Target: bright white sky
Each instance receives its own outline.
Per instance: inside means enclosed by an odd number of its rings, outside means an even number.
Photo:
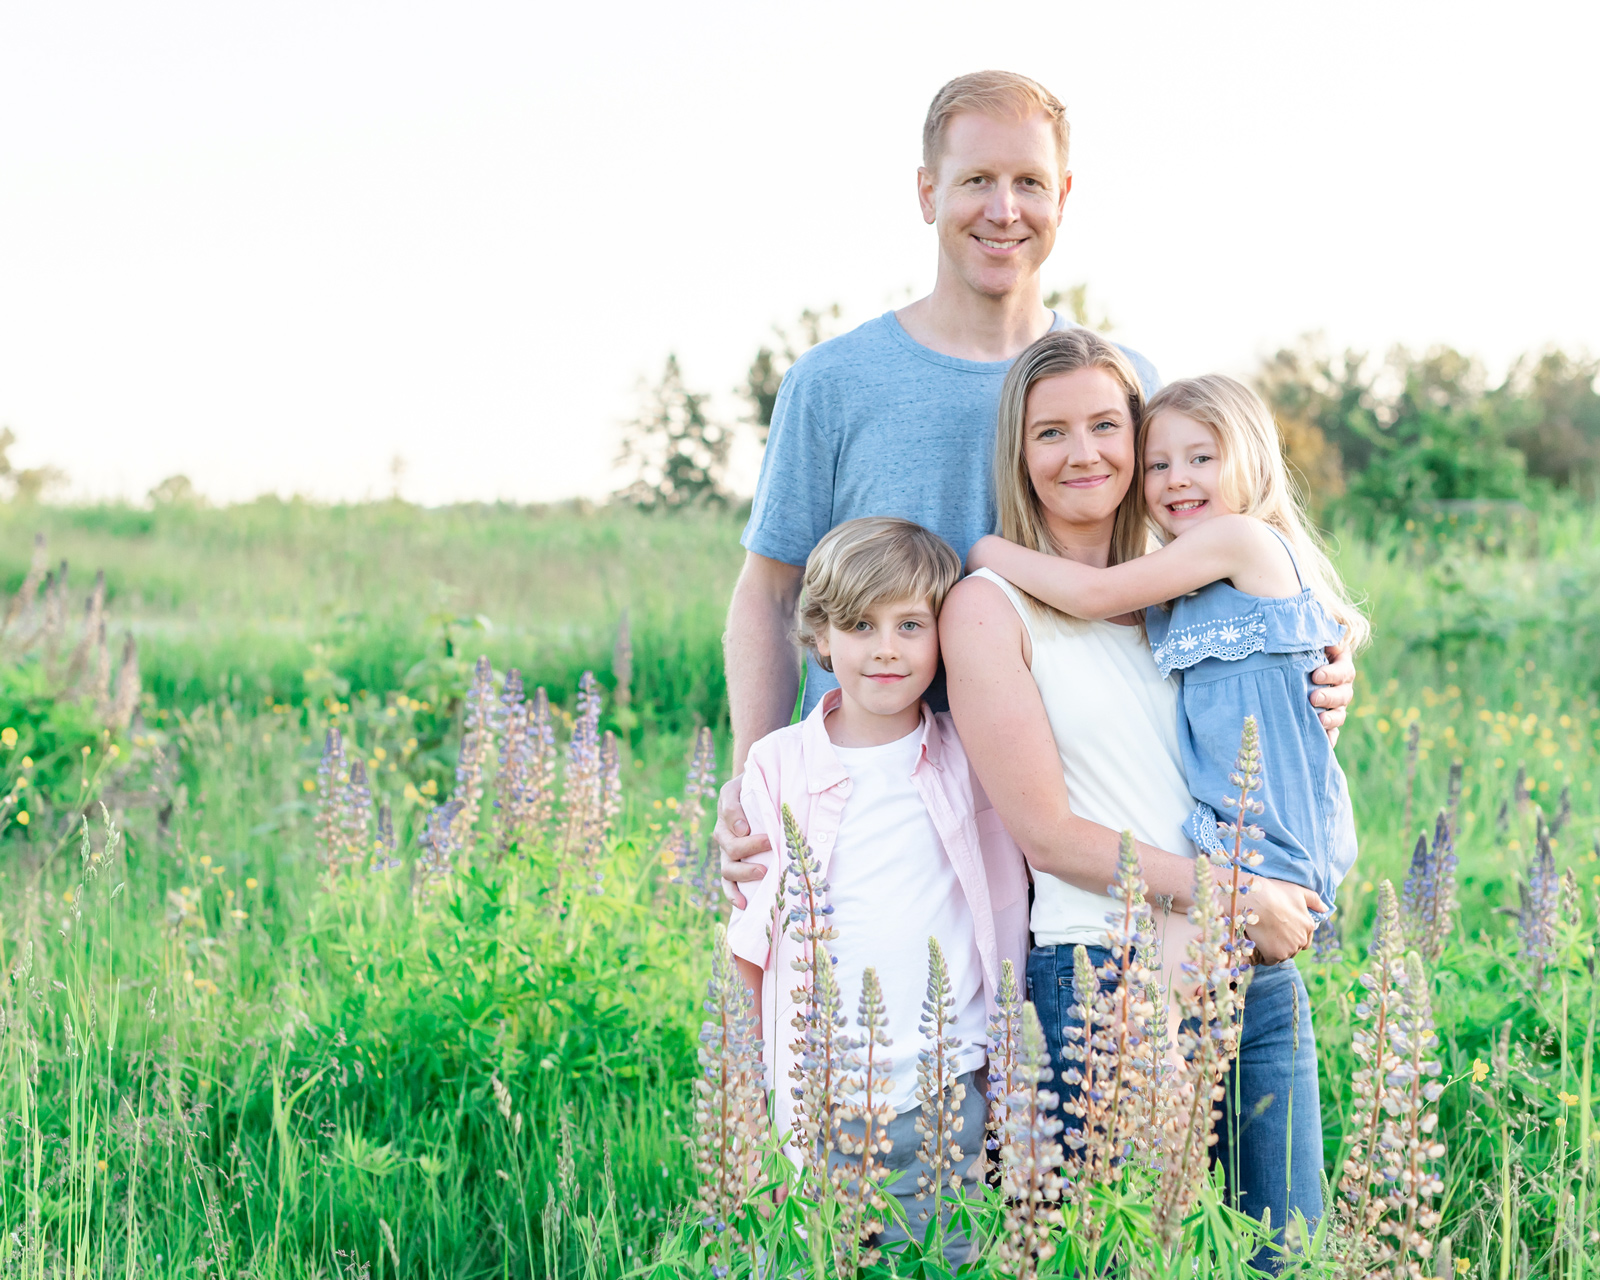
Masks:
[[[1150,355],[1168,377],[1216,369],[1246,372],[1261,353],[1311,328],[1362,348],[1447,341],[1500,366],[1547,341],[1600,352],[1598,11],[1588,4],[1090,4],[672,3],[29,3],[0,0],[0,422],[18,433],[17,463],[64,467],[77,497],[130,496],[181,470],[215,500],[274,491],[346,498],[387,493],[391,457],[406,458],[405,496],[421,501],[602,495],[618,483],[609,465],[638,380],[676,350],[693,385],[718,392],[727,415],[741,411],[730,392],[771,323],[837,300],[856,323],[931,287],[935,242],[913,202],[920,122],[930,96],[950,75],[994,65],[1033,74],[1069,104],[1075,186],[1047,285],[1088,281],[1122,338]]]

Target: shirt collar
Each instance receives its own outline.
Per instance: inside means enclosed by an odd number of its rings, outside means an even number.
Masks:
[[[828,790],[849,777],[839,759],[825,728],[825,718],[842,702],[842,692],[836,688],[828,691],[802,724],[802,747],[808,791],[814,794]],[[918,769],[924,760],[935,769],[942,768],[943,743],[940,723],[924,701],[921,708]]]

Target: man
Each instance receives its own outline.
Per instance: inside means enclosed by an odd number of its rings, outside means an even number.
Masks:
[[[1069,126],[1061,103],[1035,81],[1010,73],[989,71],[958,77],[937,92],[925,121],[917,194],[924,221],[938,230],[936,283],[931,294],[807,352],[786,376],[780,390],[751,517],[742,537],[748,555],[730,603],[725,654],[734,742],[733,778],[721,791],[716,832],[726,880],[744,883],[765,873],[744,860],[769,847],[765,836],[752,836],[738,803],[739,777],[750,745],[790,721],[798,688],[798,661],[792,634],[805,558],[832,526],[859,516],[892,515],[910,519],[942,535],[962,557],[995,523],[989,468],[1000,386],[1013,358],[1064,320],[1044,306],[1039,274],[1054,245],[1072,178],[1068,165]],[[1313,696],[1325,727],[1335,734],[1350,700],[1354,666],[1342,655],[1313,677],[1326,687]],[[809,712],[834,682],[812,662],[806,677],[804,711]],[[1150,362],[1129,351],[1148,393],[1159,384]],[[745,905],[735,882],[734,902]]]

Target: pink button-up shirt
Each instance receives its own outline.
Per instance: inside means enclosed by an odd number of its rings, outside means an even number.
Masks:
[[[836,688],[802,722],[771,733],[753,746],[745,767],[740,801],[753,833],[767,834],[773,850],[753,857],[768,870],[761,880],[746,886],[747,907],[733,910],[727,935],[734,955],[764,968],[762,1022],[768,1086],[775,1092],[779,1132],[793,1129],[794,1109],[789,1072],[794,1063],[795,990],[801,977],[791,965],[800,949],[781,924],[785,904],[774,901],[781,869],[787,857],[781,813],[787,803],[806,837],[826,880],[851,782],[827,735],[823,718],[838,706],[842,695]],[[986,1006],[993,1009],[1004,959],[1012,960],[1020,987],[1024,977],[1028,939],[1027,869],[1022,854],[1005,829],[972,771],[948,713],[935,714],[923,705],[920,753],[912,777],[970,906],[982,968]],[[941,939],[948,950],[957,944]]]

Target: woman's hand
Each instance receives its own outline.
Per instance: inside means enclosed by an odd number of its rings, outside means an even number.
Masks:
[[[1316,925],[1311,912],[1327,909],[1320,898],[1312,889],[1256,875],[1244,900],[1247,910],[1258,918],[1244,930],[1264,964],[1276,964],[1291,958],[1310,944]]]

